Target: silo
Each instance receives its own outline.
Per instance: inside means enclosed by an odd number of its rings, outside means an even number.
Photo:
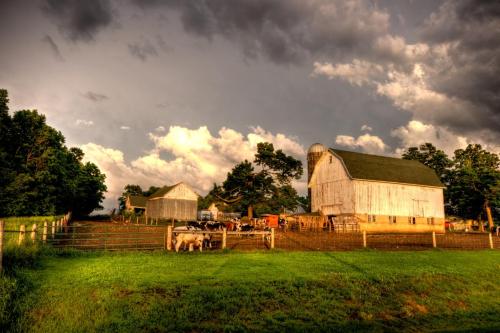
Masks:
[[[321,157],[324,152],[328,150],[329,149],[325,146],[319,143],[314,143],[316,144],[311,145],[308,151],[307,157],[308,165],[308,183],[310,182],[314,169],[317,163]],[[311,191],[308,187],[309,205],[311,205]]]

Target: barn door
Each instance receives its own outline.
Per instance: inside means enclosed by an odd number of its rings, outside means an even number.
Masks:
[[[414,199],[413,202],[413,216],[417,217],[421,217],[425,216],[425,209],[426,201],[424,200],[420,200]]]

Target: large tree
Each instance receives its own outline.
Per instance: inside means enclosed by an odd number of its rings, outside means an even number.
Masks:
[[[436,148],[433,144],[429,143],[425,143],[417,147],[409,147],[403,154],[401,158],[411,160],[417,160],[429,167],[433,169],[440,178],[444,182],[446,178],[447,170],[452,166],[452,162],[444,151]]]
[[[500,160],[498,155],[487,151],[477,144],[470,144],[464,149],[456,150],[454,154],[453,167],[449,170],[447,178],[448,187],[447,190],[450,207],[453,212],[458,215],[467,218],[481,219],[482,213],[485,213],[491,228],[493,223],[491,212],[491,207],[500,207]]]
[[[246,160],[236,165],[227,175],[226,179],[220,187],[216,185],[209,195],[231,206],[234,210],[246,211],[248,217],[252,218],[256,207],[272,212],[276,213],[283,209],[293,209],[297,207],[298,203],[298,195],[291,185],[293,179],[298,179],[302,176],[303,170],[301,161],[291,156],[287,155],[281,150],[275,150],[271,143],[264,142],[257,145],[257,151],[253,164]]]
[[[493,223],[492,208],[500,208],[500,160],[498,155],[487,151],[477,144],[470,144],[464,149],[459,149],[454,152],[454,157],[450,160],[446,154],[429,143],[415,147],[410,147],[403,153],[403,158],[417,160],[434,169],[446,186],[445,197],[447,212],[463,218],[480,219],[485,214],[491,228]]]
[[[35,110],[23,110],[15,112],[11,118],[8,112],[7,90],[0,90],[0,166],[1,170],[0,183],[0,216],[19,215],[44,215],[59,214],[72,211],[74,215],[87,215],[95,209],[102,208],[100,204],[103,200],[106,189],[104,182],[105,177],[93,163],[82,163],[83,153],[80,149],[74,148],[68,149],[65,145],[64,136],[58,131],[46,124],[46,118]]]

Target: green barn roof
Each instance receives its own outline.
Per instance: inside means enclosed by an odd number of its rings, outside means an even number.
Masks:
[[[146,203],[148,198],[144,196],[137,196],[131,195],[130,197],[129,195],[130,204],[131,206],[136,207],[140,207],[144,208],[146,207]]]
[[[151,195],[148,199],[156,198],[158,197],[162,197],[172,190],[174,187],[178,185],[179,184],[174,184],[176,185],[166,186],[165,186],[161,188]]]
[[[329,150],[342,159],[351,177],[355,179],[371,180],[389,182],[411,184],[438,187],[444,187],[435,172],[431,169],[418,161],[367,154],[336,149]]]

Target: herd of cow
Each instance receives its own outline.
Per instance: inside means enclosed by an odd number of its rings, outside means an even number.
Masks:
[[[202,221],[204,222],[188,222],[186,226],[177,227],[173,229],[173,233],[175,236],[173,240],[176,252],[180,250],[181,246],[184,246],[184,249],[189,248],[189,251],[193,251],[197,247],[201,253],[203,247],[212,248],[212,243],[213,233],[205,233],[202,231],[210,232],[226,230],[229,231],[248,232],[252,231],[256,228],[249,224],[240,222],[239,220],[233,219],[233,220],[226,222]]]

